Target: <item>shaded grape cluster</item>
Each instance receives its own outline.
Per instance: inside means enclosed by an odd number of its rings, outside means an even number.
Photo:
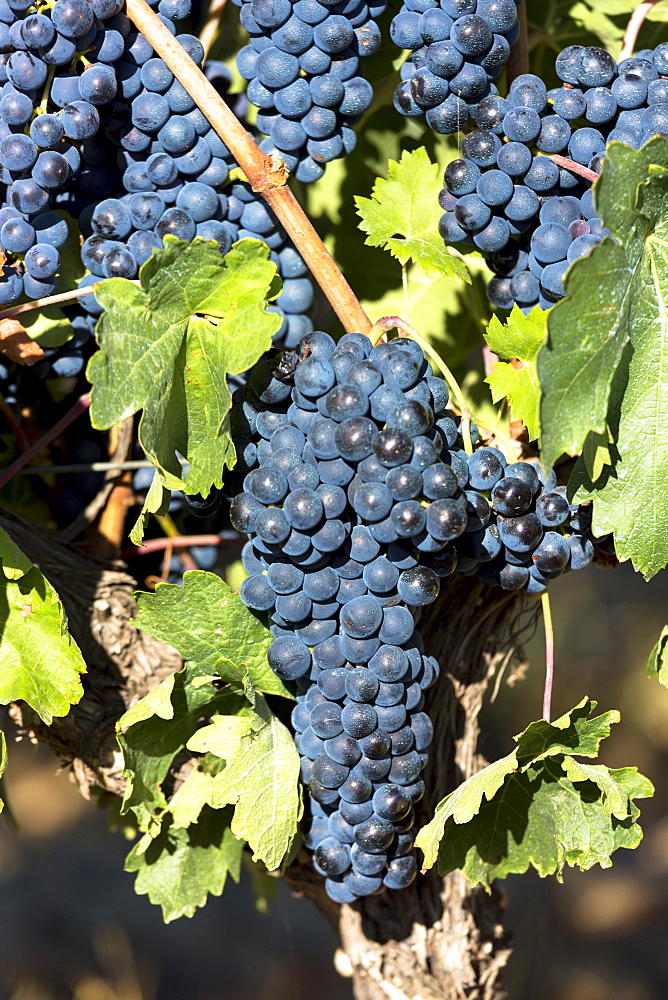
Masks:
[[[309,789],[312,821],[306,840],[331,897],[341,903],[387,888],[403,888],[415,875],[413,804],[423,795],[422,772],[432,731],[421,693],[438,677],[438,663],[424,652],[418,628],[423,609],[437,599],[444,579],[456,571],[505,587],[539,593],[561,572],[586,565],[594,554],[584,510],[570,506],[552,476],[544,477],[537,465],[520,461],[510,466],[495,448],[479,448],[468,456],[463,448],[461,420],[448,409],[448,389],[443,380],[433,375],[419,345],[406,338],[373,346],[363,334],[345,334],[337,344],[326,333],[310,333],[296,351],[257,364],[245,388],[235,391],[231,425],[240,465],[234,476],[242,487],[229,509],[233,527],[249,536],[241,557],[248,575],[240,590],[246,606],[269,615],[273,640],[268,653],[269,664],[281,679],[297,683],[298,703],[292,717],[305,782]]]
[[[574,261],[590,252],[609,232],[597,217],[589,179],[550,158],[557,155],[599,174],[607,142],[620,141],[636,149],[657,134],[668,134],[668,43],[663,43],[653,50],[646,50],[617,64],[607,52],[595,47],[569,46],[556,59],[556,71],[563,85],[548,91],[542,80],[529,73],[515,79],[506,98],[495,95],[483,98],[473,114],[477,128],[462,139],[461,156],[447,166],[439,204],[444,210],[439,229],[446,243],[473,247],[485,253],[495,276],[488,285],[489,299],[496,308],[509,309],[516,303],[525,311],[537,305],[546,310],[563,296],[565,273]]]
[[[237,54],[237,68],[248,82],[247,97],[258,109],[256,125],[266,137],[260,147],[268,154],[277,153],[297,179],[306,183],[318,180],[323,174],[326,163],[349,154],[357,143],[353,127],[372,103],[373,89],[361,73],[360,58],[374,53],[380,45],[380,32],[374,20],[385,10],[386,0],[368,3],[363,0],[235,0],[240,9],[241,23],[250,35],[250,42]]]
[[[403,6],[392,22],[390,33],[395,44],[413,53],[401,68],[402,81],[394,93],[394,106],[403,115],[414,118],[424,115],[427,125],[436,133],[451,134],[465,128],[471,118],[475,119],[478,106],[487,96],[499,94],[493,82],[500,75],[509,57],[510,47],[520,35],[516,0],[439,0],[404,0]]]

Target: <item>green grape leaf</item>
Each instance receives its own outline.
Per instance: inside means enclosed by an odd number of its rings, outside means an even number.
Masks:
[[[483,883],[534,867],[541,876],[560,873],[566,863],[584,869],[598,863],[607,868],[611,852],[620,847],[635,847],[643,834],[636,823],[639,812],[630,800],[654,794],[651,784],[633,769],[612,770],[604,766],[584,764],[573,757],[597,757],[601,741],[609,735],[611,725],[619,720],[619,712],[611,711],[593,717],[596,703],[585,697],[572,711],[551,723],[539,719],[515,737],[516,749],[471,777],[440,802],[431,821],[421,829],[415,843],[424,853],[423,871],[437,863],[440,875],[460,867],[472,883]]]
[[[6,579],[13,580],[18,580],[33,568],[33,564],[29,558],[24,554],[4,530],[0,527],[0,568]]]
[[[532,866],[541,877],[554,874],[559,881],[565,865],[587,870],[597,864],[604,868],[611,866],[611,854],[619,848],[635,848],[643,836],[637,821],[638,811],[632,800],[652,794],[652,785],[634,769],[609,770],[609,775],[626,807],[625,818],[621,820],[611,814],[600,788],[590,781],[573,783],[564,772],[559,757],[546,759],[536,766],[508,776],[499,792],[490,802],[485,802],[470,823],[457,826],[451,818],[446,824],[438,855],[438,872],[442,875],[459,868],[473,885],[480,883],[487,888],[493,879],[526,872]]]
[[[177,674],[172,674],[127,710],[118,721],[117,725],[120,730],[125,730],[131,726],[156,716],[161,719],[168,720],[174,718],[174,708],[172,704],[172,695]]]
[[[292,735],[271,711],[262,697],[258,696],[252,715],[253,729],[241,737],[234,747],[229,743],[229,730],[223,731],[219,743],[211,732],[207,732],[203,743],[199,743],[199,734],[195,738],[194,745],[204,745],[215,753],[214,745],[236,751],[225,759],[226,767],[214,778],[211,804],[217,807],[233,803],[235,807],[231,828],[235,835],[247,841],[253,852],[253,860],[261,860],[269,870],[277,869],[290,850],[297,832],[302,809],[299,775],[299,758]]]
[[[66,614],[56,591],[35,566],[15,580],[0,581],[0,705],[22,699],[49,725],[54,716],[65,716],[70,707],[81,699],[83,691],[80,675],[87,670],[78,646],[68,631]],[[18,559],[3,538],[3,552],[16,573],[24,566],[20,552]]]
[[[668,687],[668,625],[663,628],[657,642],[651,652],[647,664],[647,673],[649,677],[656,677],[662,685]]]
[[[457,277],[471,281],[464,263],[449,252],[438,232],[438,222],[442,212],[438,204],[438,195],[442,186],[439,164],[432,164],[425,148],[419,148],[413,152],[404,151],[399,161],[389,160],[388,177],[376,179],[370,198],[356,197],[355,202],[362,221],[360,227],[367,235],[367,245],[386,248],[404,265],[411,259],[430,277],[441,275],[451,278]]]
[[[490,349],[502,359],[494,364],[492,371],[485,380],[490,386],[495,404],[507,397],[514,419],[520,420],[526,425],[530,441],[540,437],[540,387],[536,366],[536,359],[545,339],[546,327],[546,313],[537,306],[526,315],[515,305],[505,324],[501,323],[497,316],[492,317],[485,338]]]
[[[169,801],[169,812],[172,817],[172,829],[178,829],[185,828],[196,822],[204,806],[210,804],[213,778],[218,773],[222,766],[222,762],[208,754],[198,766],[193,768]]]
[[[599,753],[601,741],[609,736],[611,725],[619,722],[620,716],[618,711],[612,710],[595,717],[591,717],[597,703],[585,697],[570,711],[551,723],[541,719],[530,724],[523,732],[516,736],[518,762],[522,767],[539,762],[550,756],[562,754],[590,757],[596,757]]]
[[[171,495],[170,490],[165,486],[159,470],[156,470],[146,496],[140,513],[135,524],[132,529],[129,536],[132,543],[138,546],[142,545],[147,523],[151,514],[165,515],[168,511]]]
[[[103,282],[94,294],[105,311],[96,326],[100,349],[89,362],[88,377],[91,384],[91,423],[103,430],[142,410],[138,439],[147,456],[158,469],[163,487],[208,495],[212,486],[221,487],[224,466],[233,467],[236,457],[229,426],[231,396],[226,383],[226,374],[239,374],[251,367],[267,349],[280,323],[279,315],[265,311],[267,300],[277,294],[279,284],[267,245],[256,239],[243,239],[222,259],[216,243],[196,240],[191,244],[167,236],[165,249],[156,251],[140,270],[141,287],[125,279],[113,278]],[[179,453],[191,464],[185,481]]]
[[[539,355],[538,368],[543,393],[541,411],[543,460],[548,467],[564,452],[574,454],[582,449],[590,432],[611,434],[610,467],[597,464],[598,478],[592,481],[581,462],[573,482],[577,500],[594,499],[593,529],[596,536],[612,532],[619,561],[629,560],[648,580],[668,563],[668,506],[654,501],[667,487],[668,447],[665,430],[668,420],[668,210],[668,140],[658,136],[636,151],[615,142],[609,145],[601,176],[594,187],[597,209],[616,240],[605,239],[588,258],[576,261],[566,277],[566,297],[548,313],[548,342]]]
[[[138,594],[137,599],[138,610],[137,627],[176,648],[189,664],[189,676],[217,676],[240,690],[244,690],[247,674],[254,690],[293,698],[291,694],[270,668],[267,661],[267,651],[273,639],[267,628],[242,602],[238,594],[232,593],[226,583],[215,574],[203,571],[191,571],[184,574],[183,585],[159,584],[153,594]]]
[[[158,819],[168,807],[168,802],[162,785],[176,757],[203,722],[216,713],[233,714],[241,710],[246,703],[245,699],[229,692],[220,692],[210,684],[195,685],[188,682],[187,672],[181,671],[173,676],[173,685],[170,697],[172,714],[165,707],[164,692],[159,696],[153,691],[143,701],[142,710],[135,706],[117,723],[117,738],[124,757],[124,771],[127,781],[121,812],[134,812],[140,830],[155,836],[159,831]],[[152,710],[151,714],[137,722],[133,720]],[[129,713],[130,725],[126,722]]]
[[[137,874],[135,889],[138,895],[146,894],[152,903],[161,907],[165,923],[183,916],[193,917],[196,909],[205,905],[208,895],[221,896],[228,875],[239,882],[243,842],[234,837],[229,826],[231,810],[217,811],[204,807],[199,820],[186,829],[170,826],[167,818],[164,822],[160,834],[146,846],[141,840],[132,849],[126,859],[125,870]]]

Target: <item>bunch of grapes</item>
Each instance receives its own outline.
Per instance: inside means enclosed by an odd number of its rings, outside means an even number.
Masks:
[[[248,574],[240,593],[247,607],[270,614],[273,641],[268,654],[271,667],[282,680],[297,681],[298,704],[292,715],[304,778],[309,787],[312,821],[307,841],[331,898],[344,903],[386,887],[402,888],[415,876],[413,805],[425,790],[420,776],[433,730],[423,710],[423,692],[438,674],[438,663],[424,653],[417,627],[422,608],[438,598],[442,579],[457,571],[515,590],[539,593],[561,572],[586,565],[594,555],[584,511],[570,506],[552,474],[545,478],[537,465],[521,462],[508,466],[497,448],[479,448],[468,456],[463,448],[461,420],[448,409],[448,388],[441,378],[433,376],[419,346],[407,338],[374,346],[363,334],[345,334],[337,344],[326,333],[312,332],[300,343],[299,352],[264,361],[254,369],[247,387],[236,391],[232,419],[243,489],[233,500],[230,513],[233,527],[249,536],[241,557]]]
[[[314,295],[304,262],[260,196],[242,181],[226,186],[235,161],[199,109],[145,39],[112,0],[59,0],[47,13],[33,14],[24,3],[8,4],[1,21],[0,74],[6,81],[0,92],[0,162],[5,195],[0,212],[0,247],[6,259],[0,274],[0,305],[9,305],[24,297],[32,299],[53,295],[61,268],[61,250],[71,234],[63,210],[76,217],[85,238],[80,255],[88,273],[79,284],[84,287],[111,276],[132,278],[168,233],[190,241],[196,236],[217,241],[224,255],[236,240],[249,236],[266,242],[283,281],[283,292],[272,308],[284,319],[275,340],[292,347],[313,327],[306,314]],[[35,398],[34,377],[47,379],[51,394],[59,397],[74,390],[93,346],[92,335],[100,309],[91,293],[66,308],[73,336],[61,348],[48,348],[37,366],[8,375],[7,397]],[[212,62],[205,65],[205,73],[240,118],[248,104],[244,96],[227,94],[231,76],[223,64]],[[176,34],[175,21],[189,15],[190,0],[159,0],[159,17]],[[176,36],[198,65],[205,55],[199,41],[190,34]]]
[[[464,128],[470,119],[475,117],[478,104],[488,96],[499,94],[493,82],[503,70],[510,53],[510,47],[520,35],[516,0],[440,0],[405,0],[402,9],[393,20],[390,31],[392,39],[400,48],[413,51],[401,69],[402,83],[395,89],[394,106],[402,114],[408,117],[424,116],[429,127],[437,133],[450,134]]]
[[[506,98],[487,96],[479,103],[474,115],[477,128],[462,139],[461,156],[446,167],[440,203],[444,210],[439,229],[446,243],[475,247],[490,255],[487,261],[496,275],[487,286],[490,300],[496,308],[509,309],[516,303],[526,311],[537,304],[547,310],[563,296],[563,278],[570,264],[586,254],[609,233],[595,213],[590,180],[549,158],[556,153],[598,174],[608,141],[620,141],[636,149],[656,134],[668,134],[668,43],[663,43],[653,50],[645,50],[617,65],[609,53],[594,47],[569,46],[556,59],[556,71],[564,85],[549,91],[538,77],[527,73],[514,81]]]
[[[258,129],[267,136],[260,146],[267,153],[278,153],[288,168],[302,182],[311,183],[323,176],[325,163],[350,153],[357,142],[353,127],[373,101],[372,87],[360,73],[359,58],[375,53],[380,44],[380,32],[374,20],[385,10],[386,0],[368,3],[362,0],[234,0],[241,8],[241,22],[250,35],[250,44],[240,50],[236,60],[239,71],[248,82],[247,97],[259,110],[256,121]]]

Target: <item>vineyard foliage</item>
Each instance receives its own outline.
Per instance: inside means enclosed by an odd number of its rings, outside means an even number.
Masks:
[[[298,195],[370,317],[400,316],[428,341],[458,379],[480,430],[508,441],[512,421],[522,421],[547,470],[565,455],[573,459],[568,498],[592,503],[594,536],[613,535],[616,555],[649,580],[668,564],[667,445],[668,419],[668,140],[659,136],[638,150],[612,142],[593,191],[597,213],[612,235],[568,271],[565,297],[551,309],[493,315],[485,294],[486,264],[479,253],[450,252],[439,234],[441,174],[458,153],[457,142],[398,115],[390,103],[403,57],[386,41],[366,65],[376,98],[358,128],[359,146]],[[127,782],[121,810],[138,834],[125,866],[136,875],[136,890],[161,907],[166,922],[192,913],[239,876],[244,846],[260,870],[284,870],[301,846],[303,805],[299,757],[288,722],[296,690],[268,667],[269,615],[250,611],[218,575],[198,569],[137,597],[137,628],[177,649],[185,665],[127,711],[116,726]],[[94,293],[103,311],[96,328],[98,349],[88,365],[91,426],[103,431],[138,413],[138,441],[156,470],[130,541],[140,546],[151,514],[165,515],[173,490],[206,497],[237,464],[227,377],[244,374],[267,352],[282,320],[271,308],[282,288],[267,244],[244,237],[222,258],[215,242],[168,237],[139,271],[139,282],[110,277]],[[441,875],[459,868],[474,885],[530,869],[560,878],[564,866],[608,867],[615,849],[636,847],[642,837],[635,800],[652,795],[651,783],[631,767],[612,769],[595,760],[619,713],[593,714],[597,703],[586,699],[554,723],[536,721],[515,738],[515,748],[446,796],[417,837],[423,871],[435,866]],[[24,701],[48,724],[81,701],[85,667],[54,586],[0,529],[0,703]],[[532,70],[552,85],[554,55],[567,44],[599,44],[616,55],[634,2],[533,1],[528,4]],[[27,332],[46,346],[67,339],[65,315],[55,307],[31,317]],[[665,629],[650,656],[647,672],[668,687],[668,635]],[[668,16],[659,5],[650,12],[642,39],[654,46],[668,34]],[[212,53],[223,60],[233,55],[224,29]],[[320,302],[317,327],[342,332]],[[485,375],[481,351],[484,343],[499,358]],[[74,262],[63,269],[72,288],[81,276]],[[174,769],[188,757],[174,793]],[[0,776],[7,759],[2,736]]]

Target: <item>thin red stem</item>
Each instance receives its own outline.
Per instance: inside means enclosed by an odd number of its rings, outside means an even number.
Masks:
[[[643,23],[651,9],[659,0],[649,0],[639,5],[630,17],[624,36],[618,62],[620,62],[632,55],[635,49],[638,36]]]
[[[129,546],[123,548],[121,555],[125,559],[164,550],[171,546],[175,548],[184,548],[196,546],[216,546],[233,541],[213,534],[205,534],[189,536],[178,536],[146,540],[141,547]]]
[[[89,394],[82,395],[66,414],[46,433],[40,438],[11,465],[0,474],[0,488],[7,484],[14,476],[60,434],[64,430],[89,408],[90,404]]]
[[[0,312],[0,320],[12,317],[35,309],[44,308],[81,297],[91,293],[105,279],[100,279],[100,281],[90,285],[29,302],[4,310]],[[132,283],[139,285],[139,280],[133,278]]]
[[[573,173],[577,174],[592,183],[596,181],[599,175],[594,171],[572,160],[557,154],[550,154],[549,158],[554,161],[557,165],[566,169]]]

